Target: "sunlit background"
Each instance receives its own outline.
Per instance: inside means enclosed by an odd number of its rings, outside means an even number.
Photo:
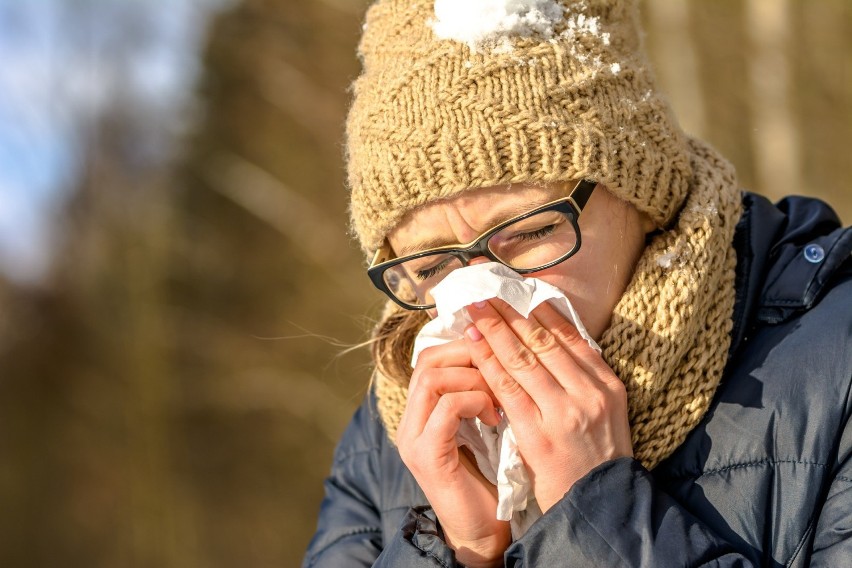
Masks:
[[[367,0],[0,0],[0,324],[0,566],[171,567],[296,566],[313,530],[334,443],[365,392],[369,373],[367,353],[345,349],[365,339],[381,300],[368,283],[358,247],[347,236],[342,136],[350,83],[360,68],[354,51]],[[737,165],[742,185],[776,199],[787,193],[820,196],[833,204],[847,224],[852,220],[852,159],[852,4],[843,0],[644,1],[647,41],[661,82],[688,132],[709,139]]]

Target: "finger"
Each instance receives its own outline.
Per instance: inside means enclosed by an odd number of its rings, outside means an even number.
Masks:
[[[471,367],[471,360],[464,341],[460,340],[454,340],[445,344],[429,347],[423,350],[420,354],[415,368],[409,383],[409,389],[414,389],[421,373],[426,369],[439,367],[443,368],[450,367]]]
[[[467,328],[465,335],[474,365],[478,368],[499,402],[499,406],[504,410],[510,422],[515,423],[533,421],[540,419],[542,411],[530,395],[516,379],[506,370],[498,359],[490,345],[475,326],[471,325]]]
[[[480,418],[485,424],[494,425],[500,422],[500,418],[493,406],[490,397],[480,391],[446,393],[442,396],[431,413],[421,434],[435,444],[429,444],[434,452],[439,456],[455,450],[458,446],[456,438],[462,419]]]
[[[540,305],[526,318],[504,301],[495,301],[493,306],[520,340],[536,357],[541,364],[564,389],[574,389],[578,386],[582,388],[589,386],[589,381],[595,379],[587,376],[588,372],[577,360],[574,356],[551,330],[549,325],[543,325],[535,316]],[[577,332],[570,323],[556,311],[559,324],[566,324]]]
[[[493,304],[489,302],[468,307],[468,312],[476,328],[487,341],[496,360],[505,372],[521,385],[534,401],[545,401],[552,397],[559,397],[561,389],[559,384],[530,348],[519,337],[494,305],[503,302],[497,299]],[[485,361],[496,371],[495,366],[481,346],[477,346],[478,353],[485,357]],[[549,350],[558,349],[559,345],[551,336]],[[516,319],[524,319],[513,309],[509,308]],[[495,395],[500,399],[500,393],[495,391]],[[487,381],[489,376],[483,371]]]
[[[549,302],[545,302],[534,309],[531,315],[544,327],[548,329],[556,338],[563,348],[571,354],[578,365],[592,377],[605,383],[617,378],[603,359],[600,353],[590,346],[588,342],[573,324],[553,306]]]
[[[474,368],[434,368],[423,371],[416,388],[410,390],[404,418],[415,430],[420,432],[442,395],[454,392],[479,391],[485,393],[491,401],[493,408],[499,404],[491,389],[483,378],[479,370]]]

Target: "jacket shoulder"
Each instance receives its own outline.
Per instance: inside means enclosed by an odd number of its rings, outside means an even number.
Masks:
[[[325,497],[320,508],[317,529],[309,546],[302,566],[329,565],[371,566],[381,551],[383,539],[381,505],[382,498],[380,457],[385,436],[383,427],[375,412],[375,403],[372,393],[368,393],[354,414],[335,450],[331,471],[325,482]]]
[[[387,438],[387,434],[379,418],[374,390],[370,388],[360,405],[356,410],[351,420],[336,447],[334,457],[335,464],[345,461],[358,454],[380,451]]]
[[[836,214],[829,205],[817,199],[792,196],[772,205],[765,197],[745,192],[743,196],[743,214],[736,228],[734,243],[737,253],[736,284],[736,301],[733,318],[731,354],[735,354],[758,326],[779,324],[798,317],[817,306],[829,291],[849,279],[852,250],[852,228],[844,228]]]

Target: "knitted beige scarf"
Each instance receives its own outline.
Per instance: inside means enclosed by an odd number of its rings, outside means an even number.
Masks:
[[[657,236],[646,248],[636,267],[632,280],[614,311],[611,324],[600,342],[605,360],[626,385],[634,454],[650,470],[674,451],[706,413],[723,373],[731,338],[736,256],[732,245],[735,226],[741,214],[741,202],[733,168],[710,147],[694,140],[689,143],[693,176],[686,201],[672,228]],[[380,416],[392,440],[406,403],[407,386],[376,372],[374,379]]]

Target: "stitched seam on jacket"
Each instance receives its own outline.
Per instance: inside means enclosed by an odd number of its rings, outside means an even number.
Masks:
[[[842,481],[848,483],[852,483],[852,479],[848,478],[844,476],[836,476],[835,479],[837,481]]]
[[[674,479],[697,479],[706,476],[714,475],[737,469],[742,469],[751,467],[770,466],[774,466],[782,464],[796,464],[819,467],[825,469],[828,465],[818,462],[807,461],[801,460],[760,460],[756,461],[739,463],[711,470],[704,471],[697,475],[693,474],[688,474],[669,476],[665,476]]]
[[[380,534],[381,532],[381,528],[368,526],[350,530],[342,534],[324,546],[313,555],[308,565],[309,568],[315,565],[316,562],[322,554],[332,546],[336,544],[341,540],[355,535],[371,533]]]

